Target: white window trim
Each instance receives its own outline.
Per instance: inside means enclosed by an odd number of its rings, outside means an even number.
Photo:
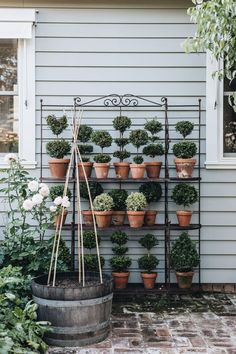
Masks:
[[[6,25],[5,29],[7,30],[10,22],[12,28],[11,33],[6,31],[2,33],[0,31],[0,38],[14,38],[18,39],[18,89],[19,111],[19,157],[24,160],[23,164],[27,169],[35,168],[37,164],[36,159],[36,132],[35,109],[35,30],[34,26],[35,18],[35,10],[31,9],[14,9],[1,9],[0,16],[1,29]],[[8,167],[1,157],[0,162],[0,168]],[[19,32],[19,26],[21,26],[21,30]]]
[[[223,149],[223,107],[224,89],[224,85],[223,80],[220,81],[217,77],[213,78],[212,75],[215,71],[218,71],[221,67],[222,63],[217,62],[213,57],[210,52],[207,52],[207,64],[206,62],[207,69],[206,76],[207,74],[206,91],[206,160],[205,165],[207,169],[236,169],[236,157],[228,157],[224,156]]]

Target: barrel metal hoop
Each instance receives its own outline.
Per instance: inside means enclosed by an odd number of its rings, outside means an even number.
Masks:
[[[113,297],[113,293],[110,294],[103,297],[95,298],[87,300],[80,300],[72,301],[64,300],[66,301],[55,300],[45,299],[34,296],[33,297],[34,302],[39,305],[42,306],[53,307],[57,308],[70,307],[81,307],[92,306],[104,303],[110,301]]]
[[[53,331],[54,334],[71,335],[88,333],[89,332],[94,332],[99,331],[109,326],[110,324],[110,319],[108,320],[103,322],[95,325],[94,326],[90,325],[81,327],[56,327],[52,326],[50,327]]]

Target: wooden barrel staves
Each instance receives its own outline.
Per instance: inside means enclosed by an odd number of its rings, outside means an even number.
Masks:
[[[88,345],[102,341],[108,336],[110,329],[110,318],[112,305],[113,289],[113,283],[110,275],[103,274],[103,284],[100,284],[98,274],[94,273],[90,273],[86,274],[86,283],[84,288],[78,282],[78,273],[74,272],[68,272],[66,273],[57,273],[56,287],[47,286],[47,275],[39,276],[32,281],[32,286],[33,298],[38,307],[38,320],[50,321],[52,328],[52,332],[48,332],[45,337],[45,341],[50,345],[63,347],[68,346],[81,346]]]

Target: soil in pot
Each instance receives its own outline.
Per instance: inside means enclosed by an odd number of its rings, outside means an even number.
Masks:
[[[196,159],[175,159],[174,161],[176,169],[177,174],[179,178],[191,178],[193,173],[194,167],[196,163]]]
[[[194,272],[176,272],[176,275],[178,283],[179,288],[183,289],[187,289],[191,288],[192,284],[192,280],[193,278]]]
[[[115,163],[113,164],[115,168],[115,173],[117,178],[122,179],[128,179],[130,167],[130,164],[125,162],[121,162],[119,163]]]
[[[131,174],[133,179],[140,179],[144,178],[145,170],[146,169],[145,164],[130,164]]]
[[[144,285],[145,289],[153,289],[155,285],[156,277],[157,279],[157,274],[156,272],[148,273],[143,273],[142,271],[141,275]]]
[[[98,273],[86,273],[86,286],[82,287],[78,282],[78,273],[57,273],[56,287],[47,286],[47,275],[39,276],[32,281],[32,290],[34,302],[38,305],[38,321],[50,321],[53,331],[45,334],[45,340],[50,346],[71,347],[89,345],[100,342],[108,336],[110,329],[110,319],[112,304],[112,296],[113,284],[111,276],[103,274],[103,284],[100,284]]]
[[[112,223],[113,225],[117,225],[120,226],[124,224],[125,216],[126,216],[126,212],[124,211],[113,211],[112,218]]]
[[[70,160],[68,159],[52,159],[48,161],[50,169],[51,175],[51,176],[55,178],[64,178],[66,175],[68,167]]]
[[[179,223],[179,226],[189,226],[190,224],[191,219],[193,212],[189,210],[184,211],[184,210],[182,211],[176,211],[177,218]]]
[[[157,211],[153,210],[147,210],[145,214],[145,225],[151,226],[155,225],[156,221]]]
[[[98,228],[106,228],[110,226],[112,217],[112,211],[95,211],[94,213],[95,215]]]
[[[88,162],[84,162],[82,163],[78,163],[78,167],[79,175],[80,179],[85,179],[83,168],[82,169],[82,164],[83,164],[85,172],[85,174],[87,177],[87,178],[91,177],[92,170],[93,164],[94,163]]]
[[[90,226],[93,225],[93,221],[92,212],[91,210],[83,210],[82,213],[83,218],[83,222],[86,226]]]
[[[145,162],[146,170],[148,178],[159,178],[162,164],[162,162]]]
[[[108,175],[109,171],[110,164],[108,163],[94,163],[95,173],[97,178],[100,179],[106,179]]]
[[[61,220],[62,216],[62,214],[58,214],[60,215],[55,216],[54,221],[54,226],[56,226],[60,227]],[[64,226],[68,212],[65,210],[64,209],[62,224],[62,226]]]
[[[145,211],[127,211],[127,214],[129,222],[131,228],[138,228],[142,227],[144,223]]]
[[[127,286],[128,281],[130,272],[112,272],[112,274],[116,290],[117,289],[125,289]]]

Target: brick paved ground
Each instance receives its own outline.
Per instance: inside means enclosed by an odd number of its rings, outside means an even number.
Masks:
[[[114,304],[112,319],[112,331],[110,337],[105,341],[99,344],[88,347],[80,348],[67,348],[63,349],[57,348],[51,348],[48,354],[145,354],[160,354],[195,353],[236,354],[236,295],[209,294],[199,296],[181,295],[174,295],[170,297],[162,296],[161,298],[151,297],[144,299],[136,299],[125,304]]]

